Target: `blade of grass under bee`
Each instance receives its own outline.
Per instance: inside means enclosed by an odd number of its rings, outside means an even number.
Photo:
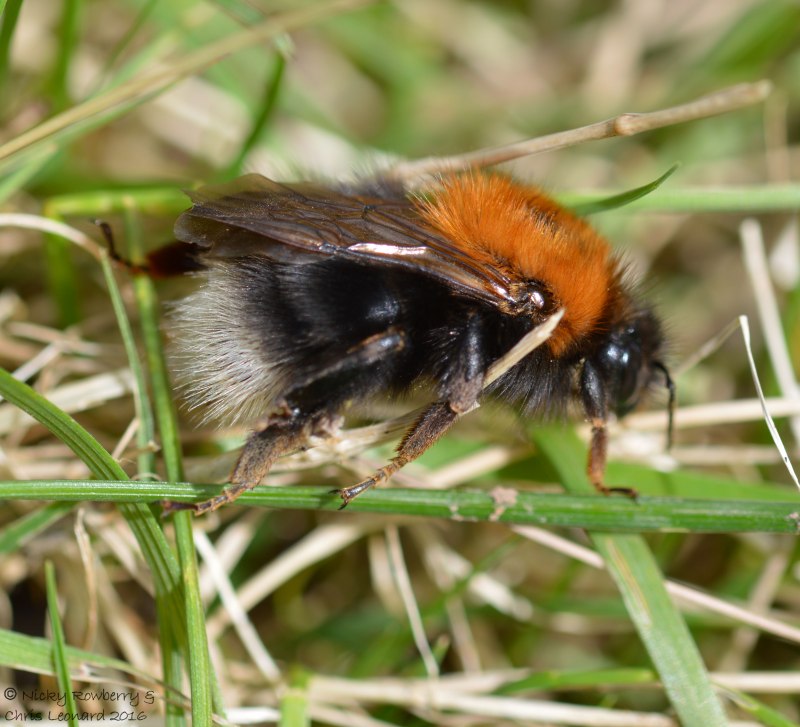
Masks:
[[[192,722],[196,725],[211,725],[214,709],[222,715],[224,707],[217,680],[210,663],[202,599],[200,594],[197,567],[197,558],[194,548],[192,529],[192,513],[185,511],[177,513],[173,519],[181,570],[186,621],[189,672],[192,696]],[[152,279],[144,275],[137,275],[133,283],[141,321],[147,363],[153,394],[156,419],[161,437],[164,462],[168,477],[178,479],[184,478],[176,414],[171,393],[159,326],[159,305]],[[126,235],[133,260],[142,259],[141,232],[135,210],[128,208],[123,213]]]
[[[79,724],[74,696],[71,683],[69,666],[66,654],[66,646],[64,632],[59,612],[57,588],[54,568],[52,562],[48,560],[45,565],[46,597],[52,634],[52,660],[57,678],[60,694],[65,697],[64,708],[66,712],[68,723],[74,727]]]
[[[683,618],[666,591],[664,580],[653,555],[641,536],[612,534],[591,531],[590,536],[618,587],[629,614],[660,677],[670,701],[682,724],[688,727],[708,727],[727,724],[725,713],[712,685],[702,659]],[[593,492],[584,471],[582,447],[573,432],[560,427],[539,427],[533,433],[534,441],[558,472],[565,488],[572,493]]]
[[[546,494],[500,486],[489,490],[435,490],[388,488],[365,493],[348,505],[346,513],[367,512],[380,514],[443,518],[458,522],[481,521],[559,527],[579,527],[618,532],[783,532],[797,534],[800,524],[800,499],[777,501],[642,497],[637,501],[622,497],[602,498],[584,495]],[[75,501],[97,501],[150,503],[166,499],[181,502],[202,501],[218,493],[221,486],[190,483],[127,481],[0,481],[0,499]],[[342,503],[328,487],[291,485],[287,486],[263,486],[241,496],[236,503],[270,508],[337,511]]]

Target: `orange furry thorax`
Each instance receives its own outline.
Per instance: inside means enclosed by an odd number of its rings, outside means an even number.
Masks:
[[[541,281],[551,290],[556,308],[564,308],[564,317],[547,343],[554,356],[562,354],[595,329],[618,292],[620,267],[607,242],[586,223],[537,189],[525,186],[499,174],[473,173],[446,178],[433,198],[419,202],[419,211],[425,221],[451,242],[473,258],[499,269],[516,279]]]

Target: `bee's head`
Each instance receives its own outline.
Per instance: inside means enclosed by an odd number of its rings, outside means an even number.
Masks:
[[[660,379],[668,389],[670,394],[669,411],[670,415],[669,434],[671,440],[675,387],[664,364],[660,360],[664,341],[660,323],[651,311],[639,311],[621,322],[609,331],[590,358],[591,364],[604,382],[608,406],[620,417],[631,411],[640,401],[649,388]]]

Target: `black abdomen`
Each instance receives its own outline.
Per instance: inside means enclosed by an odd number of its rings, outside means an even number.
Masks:
[[[439,395],[450,374],[457,368],[468,320],[481,319],[480,355],[487,365],[507,352],[533,324],[531,320],[506,315],[486,305],[454,294],[443,284],[412,272],[325,258],[302,264],[277,263],[262,256],[215,261],[209,266],[207,283],[177,307],[173,317],[177,329],[176,368],[191,404],[205,408],[210,404],[212,418],[234,421],[254,421],[283,399],[305,408],[336,411],[348,402],[386,393],[404,393],[421,381],[432,385]],[[563,361],[553,361],[542,346],[493,387],[498,394],[535,412],[548,397],[568,397]],[[560,371],[554,379],[553,366]]]

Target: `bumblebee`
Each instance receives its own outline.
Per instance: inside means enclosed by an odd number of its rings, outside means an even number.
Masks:
[[[360,493],[384,481],[431,446],[483,396],[499,397],[531,417],[564,413],[571,401],[578,401],[592,429],[588,460],[589,479],[601,493],[613,491],[604,484],[608,416],[628,413],[651,387],[663,382],[674,400],[674,386],[663,363],[664,337],[658,316],[638,298],[623,264],[593,227],[538,190],[496,173],[475,171],[444,177],[427,196],[416,196],[380,179],[359,186],[338,188],[312,182],[283,184],[255,174],[191,193],[193,206],[178,218],[174,235],[191,257],[201,281],[199,288],[176,306],[172,314],[175,370],[191,408],[204,408],[210,418],[230,423],[249,423],[253,427],[226,489],[213,499],[188,507],[200,513],[215,509],[258,484],[279,457],[306,445],[310,437],[330,432],[350,405],[378,397],[398,396],[424,385],[433,386],[434,400],[404,434],[393,459],[367,479],[338,491],[345,506]],[[564,314],[549,339],[484,390],[486,370],[526,334],[560,309]]]

